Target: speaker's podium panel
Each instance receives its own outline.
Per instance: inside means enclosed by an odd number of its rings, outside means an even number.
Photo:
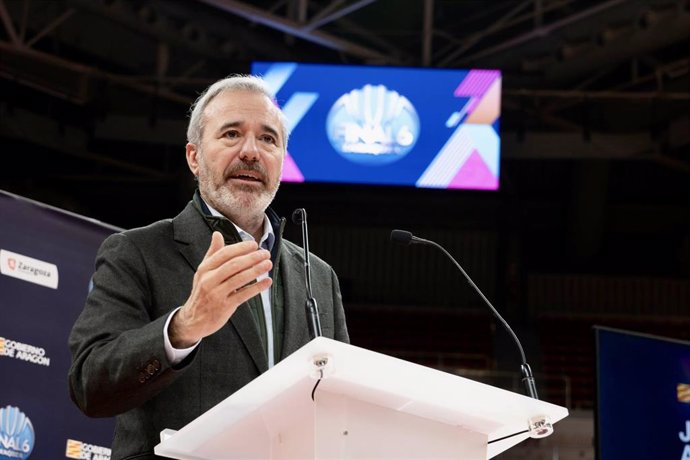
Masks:
[[[271,459],[450,459],[483,460],[492,457],[529,437],[527,430],[532,419],[542,417],[554,423],[569,415],[565,408],[361,348],[320,337],[313,340],[246,386],[177,432],[165,431],[155,452],[159,455],[186,460]],[[490,442],[520,432],[501,441]]]

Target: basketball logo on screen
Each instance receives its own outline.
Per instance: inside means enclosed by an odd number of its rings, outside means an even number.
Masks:
[[[331,144],[336,151],[347,160],[366,165],[379,165],[388,164],[399,160],[409,153],[417,141],[420,129],[420,122],[415,108],[406,97],[382,85],[367,85],[360,89],[356,89],[340,96],[330,110],[326,122],[327,135]]]
[[[28,458],[33,449],[35,440],[34,430],[30,420],[18,407],[8,406],[0,409],[0,459],[22,460]]]

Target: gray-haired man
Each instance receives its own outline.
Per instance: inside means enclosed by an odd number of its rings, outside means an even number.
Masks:
[[[71,397],[85,414],[96,417],[117,416],[117,424],[113,446],[113,459],[151,459],[162,428],[178,429],[215,405],[310,340],[304,305],[306,298],[302,250],[282,237],[284,222],[269,207],[278,189],[288,137],[284,117],[259,77],[233,76],[211,85],[193,105],[187,136],[186,159],[200,186],[191,201],[177,217],[111,236],[102,244],[97,257],[93,288],[69,338],[73,361],[69,376]],[[316,257],[312,257],[312,286],[319,303],[323,336],[349,341],[337,278],[331,267]]]

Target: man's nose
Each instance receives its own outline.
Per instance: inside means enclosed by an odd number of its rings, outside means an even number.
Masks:
[[[240,158],[249,161],[257,161],[260,153],[258,143],[256,139],[252,136],[247,136],[244,140],[240,153]]]

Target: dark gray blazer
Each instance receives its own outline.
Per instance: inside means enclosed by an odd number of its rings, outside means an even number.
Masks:
[[[169,312],[185,302],[191,291],[193,276],[210,243],[211,231],[200,212],[190,203],[177,217],[111,236],[102,245],[97,256],[92,290],[69,338],[72,361],[69,377],[71,397],[85,414],[95,417],[117,416],[112,459],[154,459],[153,448],[159,441],[159,432],[165,428],[179,429],[267,370],[267,360],[254,318],[247,305],[240,306],[225,326],[213,335],[205,338],[192,354],[174,368],[169,362],[164,349],[163,328]],[[283,239],[280,245],[279,275],[282,279],[284,302],[284,334],[282,357],[287,356],[309,341],[309,336],[304,305],[306,299],[302,249]],[[331,267],[320,259],[311,257],[313,293],[319,305],[323,335],[344,342],[349,341],[337,277]]]

